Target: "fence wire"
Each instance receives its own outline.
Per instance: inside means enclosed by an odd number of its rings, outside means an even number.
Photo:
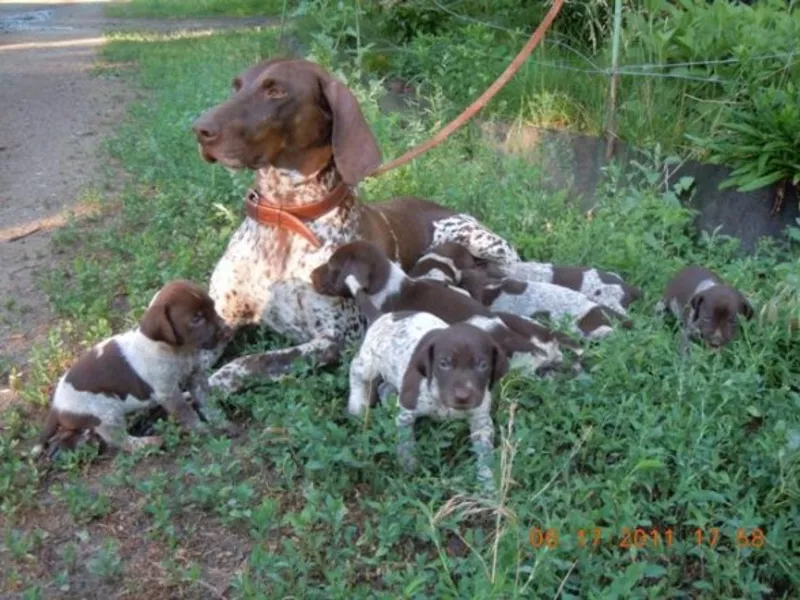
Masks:
[[[732,81],[716,76],[706,77],[684,73],[665,73],[661,71],[669,69],[698,67],[727,64],[740,64],[746,61],[738,58],[725,58],[678,62],[627,64],[622,64],[616,72],[619,76],[631,76],[675,79],[713,83],[728,83]],[[556,45],[570,52],[592,68],[584,68],[561,62],[544,61],[531,58],[526,61],[544,67],[603,76],[612,76],[615,72],[609,67],[602,67],[590,57],[576,48],[558,38],[571,39],[555,32],[549,32],[547,43]],[[480,20],[460,13],[436,0],[430,0],[439,10],[459,20],[504,32],[516,38],[523,37],[522,33],[492,22]],[[791,66],[799,53],[795,51],[759,55],[747,58],[747,62],[780,59],[785,59],[787,62],[784,68]],[[393,45],[397,51],[410,51]]]

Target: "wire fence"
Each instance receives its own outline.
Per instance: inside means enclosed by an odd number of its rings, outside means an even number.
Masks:
[[[529,58],[527,62],[543,67],[567,71],[610,77],[616,74],[623,76],[661,78],[721,84],[733,82],[718,76],[704,76],[686,73],[665,71],[680,68],[685,69],[718,65],[730,65],[780,59],[786,61],[785,69],[791,67],[800,56],[797,51],[771,53],[748,57],[746,61],[739,58],[710,59],[678,62],[621,64],[616,71],[610,67],[604,67],[570,43],[571,39],[565,35],[548,31],[547,44],[558,46],[574,55],[587,66],[578,66],[562,61],[548,61]],[[462,14],[436,0],[431,0],[432,4],[442,12],[460,21],[503,32],[516,38],[528,37],[524,32]],[[394,52],[403,52],[411,53],[415,51],[389,43],[385,49]],[[488,52],[483,56],[491,56]]]

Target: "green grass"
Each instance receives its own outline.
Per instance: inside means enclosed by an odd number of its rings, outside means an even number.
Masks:
[[[71,590],[97,595],[126,592],[148,597],[207,597],[223,590],[228,598],[554,598],[783,598],[800,596],[797,542],[800,531],[800,392],[796,386],[800,364],[788,323],[797,314],[800,273],[797,248],[784,258],[767,242],[754,257],[741,257],[730,240],[692,236],[691,215],[667,190],[619,187],[610,175],[590,219],[558,194],[544,193],[540,174],[529,163],[482,146],[476,128],[469,126],[420,159],[363,186],[368,202],[400,194],[420,195],[469,212],[515,244],[528,259],[592,265],[617,271],[645,290],[645,298],[631,309],[635,325],[591,347],[581,377],[543,381],[507,376],[496,396],[497,468],[506,467],[501,496],[478,498],[465,423],[419,424],[419,473],[404,475],[394,457],[393,410],[375,409],[366,423],[344,417],[348,363],[327,372],[298,367],[293,376],[277,384],[258,383],[229,401],[228,411],[247,431],[241,440],[182,438],[166,423],[167,452],[88,464],[89,453],[67,459],[48,473],[18,455],[37,429],[29,420],[10,417],[0,443],[0,501],[4,517],[0,563],[3,591],[27,591],[28,597],[59,597]],[[274,50],[273,33],[237,33],[197,39],[119,38],[103,52],[110,63],[136,63],[132,82],[148,91],[107,148],[133,177],[110,219],[88,230],[70,229],[59,238],[65,249],[80,240],[81,253],[48,280],[52,302],[66,324],[39,352],[27,399],[42,403],[68,352],[134,322],[159,286],[177,276],[205,282],[241,216],[241,199],[250,177],[201,162],[189,129],[195,116],[227,95],[232,74]],[[763,309],[777,288],[785,291],[786,302],[747,326],[735,344],[717,354],[698,347],[686,358],[678,356],[676,331],[652,316],[651,309],[670,274],[690,260],[712,266]],[[453,104],[438,96],[424,117],[384,115],[377,110],[378,83],[358,84],[352,73],[349,79],[388,159],[427,137]],[[254,334],[236,344],[240,352],[282,345],[273,336]],[[740,547],[737,530],[751,540],[756,527],[766,534],[765,547]],[[646,531],[651,543],[625,548],[625,529]],[[45,535],[70,542],[54,550]],[[602,530],[601,542],[593,546],[595,527]],[[579,531],[584,531],[588,547],[579,546]]]
[[[697,158],[709,156],[703,142],[708,138],[725,140],[723,164],[738,168],[743,161],[757,172],[765,170],[758,158],[765,155],[781,157],[768,142],[777,136],[796,154],[797,146],[790,132],[797,131],[796,115],[779,115],[773,107],[765,117],[753,109],[751,97],[772,86],[794,95],[790,83],[800,78],[800,62],[794,49],[800,30],[800,13],[780,0],[764,0],[749,7],[741,3],[674,2],[653,0],[624,3],[619,57],[620,73],[616,109],[616,135],[632,145],[648,148],[656,145]],[[481,94],[507,67],[542,19],[551,2],[458,0],[433,3],[419,2],[343,4],[332,0],[306,0],[302,33],[309,40],[323,41],[328,51],[344,55],[374,72],[408,79],[422,94],[443,93],[452,103],[452,111],[460,111]],[[542,42],[482,113],[522,119],[530,124],[598,135],[608,128],[613,1],[566,2]],[[756,133],[757,155],[741,157],[740,143],[726,122],[740,122],[739,110],[763,125]],[[774,121],[786,121],[785,132]],[[609,12],[596,10],[604,4]]]
[[[130,0],[125,2],[117,2],[110,4],[106,7],[106,14],[110,17],[120,18],[131,17],[150,17],[154,18],[163,17],[200,17],[217,16],[240,17],[281,14],[284,6],[284,0]],[[288,4],[287,10],[291,9],[293,4],[292,0],[287,0]]]

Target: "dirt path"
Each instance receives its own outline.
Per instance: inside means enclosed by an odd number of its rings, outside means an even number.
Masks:
[[[103,42],[102,31],[111,29],[172,30],[264,25],[266,19],[162,20],[113,20],[104,18],[104,0],[39,0],[35,5],[0,0],[0,181],[0,413],[12,399],[8,378],[12,365],[22,366],[33,343],[42,338],[54,321],[47,299],[36,283],[39,272],[52,264],[51,235],[74,213],[81,214],[80,194],[88,185],[101,182],[99,142],[109,135],[122,117],[131,93],[118,81],[91,75],[98,48]]]

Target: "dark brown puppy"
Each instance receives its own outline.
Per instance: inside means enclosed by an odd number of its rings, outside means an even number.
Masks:
[[[738,333],[740,315],[748,320],[752,319],[754,312],[752,305],[738,290],[724,283],[719,276],[707,268],[696,265],[690,265],[680,270],[667,284],[662,298],[656,309],[661,312],[669,311],[682,323],[683,333],[682,349],[687,349],[686,342],[690,339],[701,340],[713,348],[720,348],[731,342]]]
[[[181,389],[187,385],[202,419],[205,406],[207,382],[199,364],[199,350],[213,348],[227,332],[205,290],[190,281],[175,281],[166,285],[155,295],[137,328],[114,336],[98,344],[83,356],[63,375],[55,389],[49,414],[38,444],[33,451],[35,455],[52,446],[51,456],[60,449],[71,448],[85,440],[100,438],[104,444],[130,451],[148,445],[159,445],[162,441],[155,436],[138,438],[126,434],[125,415],[130,412],[144,410],[159,404],[187,428],[202,428],[197,413],[184,399]]]
[[[533,371],[562,362],[559,341],[577,350],[578,346],[564,336],[528,319],[507,313],[494,313],[472,297],[454,290],[442,281],[415,280],[406,275],[398,265],[392,262],[373,244],[360,240],[339,247],[327,262],[312,271],[311,279],[316,291],[321,294],[355,298],[361,307],[370,302],[378,314],[401,311],[418,311],[433,314],[449,324],[464,322],[474,325],[488,332],[510,356],[529,355],[533,360]]]

